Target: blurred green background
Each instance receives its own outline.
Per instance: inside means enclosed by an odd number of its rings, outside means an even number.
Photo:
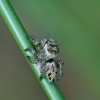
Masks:
[[[47,36],[48,32],[49,33],[49,37],[56,39],[59,44],[60,49],[60,53],[58,58],[56,59],[60,59],[64,60],[65,64],[64,63],[63,69],[64,75],[60,82],[57,84],[62,93],[65,98],[65,100],[100,100],[100,1],[98,0],[82,0],[47,0],[9,0],[18,16],[23,25],[28,33],[29,34],[35,36],[40,39]],[[0,52],[0,87],[0,100],[48,100],[48,99],[40,85],[37,80],[30,67],[26,61],[19,48],[12,36],[9,30],[0,15],[0,17]]]

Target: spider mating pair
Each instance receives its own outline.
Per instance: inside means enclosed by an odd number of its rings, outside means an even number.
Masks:
[[[36,64],[40,62],[42,63],[40,70],[40,79],[41,81],[46,73],[46,75],[47,79],[51,82],[57,82],[61,79],[63,75],[62,66],[64,64],[63,60],[55,60],[57,57],[59,53],[59,50],[57,42],[53,39],[51,38],[47,39],[45,38],[40,41],[35,37],[28,36],[28,38],[32,41],[35,46],[36,50],[35,50],[32,48],[26,48],[25,51],[28,51],[37,56],[37,58],[38,59],[34,60],[29,56],[27,56],[28,59],[31,63]]]

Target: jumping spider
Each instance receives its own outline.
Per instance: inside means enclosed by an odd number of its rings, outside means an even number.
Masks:
[[[61,60],[55,60],[57,57],[59,53],[59,50],[57,42],[53,39],[52,38],[48,39],[43,38],[45,39],[43,39],[39,42],[37,38],[28,36],[28,38],[32,41],[35,46],[36,50],[35,50],[32,48],[26,48],[25,51],[29,51],[33,54],[37,56],[37,60],[31,60],[33,59],[29,56],[26,57],[28,58],[30,62],[34,64],[35,63],[37,64],[38,62],[42,62],[40,73],[40,81],[43,77],[45,73],[47,78],[50,82],[56,82],[60,80],[63,74],[62,70],[62,66],[64,62]],[[59,68],[59,78],[57,78],[57,74]]]

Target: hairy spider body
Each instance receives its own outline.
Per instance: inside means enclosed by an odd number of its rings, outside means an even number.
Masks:
[[[51,61],[46,61],[46,63],[41,66],[40,75],[40,80],[42,80],[43,76],[46,74],[47,79],[51,82],[56,82],[57,78],[57,67],[54,61],[53,60]]]
[[[62,68],[63,62],[64,61],[58,60],[60,61],[56,60],[55,61],[51,60],[53,61],[48,61],[45,66],[49,67],[48,68],[48,70],[46,70],[46,75],[47,79],[51,82],[55,82],[56,83],[57,82],[62,78],[63,74]],[[60,70],[58,74],[58,68]],[[59,77],[58,75],[59,73]]]

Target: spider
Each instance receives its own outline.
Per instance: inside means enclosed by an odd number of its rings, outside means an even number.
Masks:
[[[47,39],[45,38],[43,39],[39,42],[37,38],[36,37],[32,37],[28,36],[28,38],[32,41],[35,46],[36,50],[35,50],[32,48],[26,48],[25,51],[28,51],[37,56],[37,58],[38,59],[34,60],[29,56],[27,56],[28,60],[32,63],[34,64],[34,63],[36,64],[40,62],[41,62],[40,78],[41,81],[46,73],[46,75],[47,79],[51,82],[58,82],[61,78],[63,74],[62,69],[62,65],[65,63],[61,60],[55,60],[57,57],[59,53],[58,43],[53,39],[51,38]],[[57,77],[58,75],[58,68],[59,70],[59,77]]]

